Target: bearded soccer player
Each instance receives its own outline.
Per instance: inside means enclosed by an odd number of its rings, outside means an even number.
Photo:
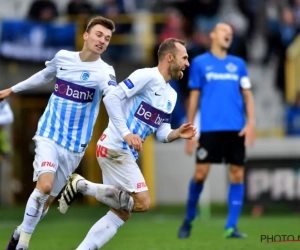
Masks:
[[[227,54],[232,41],[232,30],[230,26],[223,23],[218,23],[210,34],[211,42],[211,47],[210,51],[198,56],[191,62],[189,82],[190,91],[188,114],[188,121],[193,123],[197,109],[200,109],[200,134],[199,143],[195,140],[186,142],[186,146],[185,150],[187,154],[191,155],[195,147],[198,143],[196,158],[196,166],[194,174],[190,182],[186,210],[185,218],[178,234],[178,238],[189,238],[191,231],[193,222],[197,215],[197,206],[204,182],[209,172],[211,163],[224,163],[229,164],[229,169],[230,183],[228,195],[228,217],[225,227],[225,232],[224,236],[227,238],[244,238],[247,236],[240,232],[237,227],[239,216],[242,208],[244,195],[244,185],[245,145],[253,146],[254,140],[255,128],[254,103],[251,88],[251,84],[248,76],[245,62],[241,58]]]
[[[121,188],[129,193],[133,199],[133,209],[129,211],[111,208],[108,213],[95,223],[76,250],[97,250],[105,244],[116,234],[118,229],[130,218],[131,212],[144,212],[148,210],[150,203],[150,198],[146,182],[136,162],[138,152],[142,150],[142,143],[150,135],[156,132],[157,140],[168,143],[180,138],[191,139],[196,135],[196,128],[190,123],[183,124],[177,129],[171,129],[171,114],[177,101],[177,94],[168,82],[172,79],[179,80],[183,75],[183,71],[189,64],[184,41],[171,38],[164,41],[160,46],[158,52],[159,63],[157,67],[140,69],[135,71],[104,98],[104,102],[109,116],[109,124],[103,134],[98,141],[96,155],[102,170],[103,183]],[[99,184],[91,183],[79,175],[73,174],[63,192],[60,202],[60,212],[65,213],[72,201],[76,198],[76,194],[86,189],[96,189]],[[73,194],[73,199],[67,194]]]
[[[63,50],[59,51],[51,61],[46,62],[46,68],[22,82],[8,89],[0,91],[0,101],[12,94],[46,84],[56,77],[56,82],[54,89],[44,113],[39,120],[37,130],[33,139],[36,146],[33,166],[34,170],[33,179],[36,183],[36,187],[28,199],[22,224],[16,228],[6,249],[28,250],[29,242],[34,230],[41,218],[45,216],[49,207],[80,163],[92,135],[93,127],[98,115],[100,102],[103,96],[116,87],[115,73],[113,67],[104,62],[101,58],[101,54],[106,50],[115,29],[114,23],[110,20],[100,16],[92,19],[89,23],[83,35],[84,43],[83,49],[79,52],[74,52]],[[99,187],[103,192],[103,196],[97,197],[101,202],[119,209],[123,199],[129,200],[130,196],[126,193],[112,186],[103,185]]]

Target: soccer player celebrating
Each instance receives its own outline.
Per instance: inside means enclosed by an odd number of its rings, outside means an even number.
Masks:
[[[95,17],[90,21],[83,35],[84,43],[83,49],[79,52],[74,52],[62,50],[58,52],[52,60],[46,63],[46,68],[22,82],[8,89],[0,91],[0,101],[12,94],[48,83],[56,76],[56,84],[45,111],[38,123],[37,131],[33,139],[35,143],[34,175],[33,180],[37,182],[36,187],[28,199],[22,224],[15,230],[6,250],[27,250],[31,236],[37,224],[47,212],[49,206],[65,185],[67,181],[78,166],[83,156],[88,143],[91,139],[93,127],[98,114],[100,102],[103,96],[116,87],[115,73],[113,68],[104,62],[100,56],[107,49],[115,27],[111,20],[101,17]],[[114,187],[103,185],[98,188],[103,191],[104,196],[98,197],[104,204],[119,208],[123,199],[129,200],[130,195]]]
[[[149,209],[150,199],[147,186],[136,160],[138,156],[138,152],[142,150],[142,144],[150,134],[155,132],[158,140],[166,143],[171,142],[179,138],[192,139],[196,133],[196,128],[190,123],[183,124],[176,130],[171,130],[170,117],[176,103],[177,94],[168,83],[171,79],[177,80],[182,78],[184,69],[189,66],[188,57],[184,42],[177,39],[171,38],[164,41],[159,47],[158,54],[159,62],[157,67],[140,69],[135,71],[104,98],[104,102],[110,119],[108,126],[98,141],[96,155],[103,174],[103,183],[121,188],[129,193],[133,199],[133,207],[132,212],[143,212]],[[118,209],[110,208],[109,212],[97,222],[93,226],[77,250],[95,250],[100,248],[114,236],[119,228],[130,218],[130,212]],[[77,193],[88,193],[84,190],[97,190],[98,184],[89,182],[79,175],[73,174],[63,192],[60,201],[60,212],[65,213]],[[93,191],[88,194],[97,197],[99,191]]]
[[[238,231],[237,224],[243,202],[244,194],[244,187],[243,180],[244,176],[245,154],[245,144],[252,146],[254,142],[255,125],[253,96],[251,90],[251,84],[247,73],[246,64],[241,58],[227,54],[232,41],[232,30],[230,26],[223,23],[218,23],[210,34],[211,42],[211,51],[198,56],[191,62],[189,84],[190,91],[188,114],[188,121],[193,123],[199,102],[201,115],[200,136],[196,157],[196,167],[194,175],[190,182],[185,219],[178,233],[178,238],[186,238],[190,236],[193,221],[197,214],[197,206],[200,194],[203,188],[203,184],[208,174],[211,163],[220,163],[224,160],[226,164],[230,164],[230,184],[228,198],[229,209],[228,210],[228,218],[225,228],[225,237],[230,238],[234,237],[243,238],[247,236]],[[191,156],[196,145],[196,140],[186,142],[185,152]],[[245,121],[245,110],[247,117],[247,121]]]

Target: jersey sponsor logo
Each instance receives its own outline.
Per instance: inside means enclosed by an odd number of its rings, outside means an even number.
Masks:
[[[55,164],[51,162],[45,161],[41,163],[41,167],[50,167],[55,168]]]
[[[96,148],[96,157],[99,158],[97,157],[105,158],[107,156],[108,152],[108,148],[105,147],[100,145],[97,145]]]
[[[145,182],[139,182],[141,183],[137,183],[137,189],[148,187],[147,186]]]
[[[111,80],[111,81],[108,82],[108,85],[111,86],[117,86],[117,83],[116,82]]]
[[[126,79],[123,81],[124,83],[128,88],[128,89],[132,89],[134,86],[133,82],[129,79]]]
[[[89,79],[90,75],[90,73],[88,72],[82,72],[81,76],[81,80],[83,81],[87,81]]]
[[[162,111],[155,108],[143,101],[142,101],[135,113],[134,116],[143,122],[155,128],[158,128],[165,120],[169,120],[170,114],[168,114]]]
[[[206,79],[207,81],[216,80],[230,80],[237,81],[239,80],[239,76],[237,74],[227,73],[222,73],[210,72],[206,74]]]
[[[59,79],[58,78],[54,88],[54,95],[69,100],[77,102],[84,103],[92,102],[94,97],[95,91],[95,89],[82,86],[66,81]]]

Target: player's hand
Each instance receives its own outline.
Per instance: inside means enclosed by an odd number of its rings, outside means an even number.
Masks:
[[[187,140],[186,143],[185,150],[186,154],[190,155],[191,156],[193,154],[194,150],[194,148],[199,146],[199,144],[196,137],[192,138],[191,140]]]
[[[135,152],[136,150],[137,152],[142,151],[142,145],[143,141],[140,137],[139,135],[135,134],[129,134],[125,136],[124,139],[129,146],[134,148]]]
[[[185,139],[190,140],[195,137],[195,136],[197,132],[196,127],[195,127],[190,123],[186,123],[182,125],[179,128],[179,137]]]
[[[5,99],[11,95],[12,91],[12,89],[10,88],[8,89],[7,89],[0,91],[0,102],[1,102]]]
[[[239,136],[245,136],[245,146],[251,146],[251,148],[254,144],[255,138],[255,125],[250,123],[249,123],[247,124],[246,124],[244,128],[239,132]]]

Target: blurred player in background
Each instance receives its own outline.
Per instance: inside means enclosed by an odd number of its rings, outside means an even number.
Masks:
[[[31,236],[37,224],[47,212],[49,206],[64,186],[71,175],[78,166],[85,152],[87,145],[91,138],[94,125],[98,114],[100,102],[103,96],[116,87],[116,82],[114,69],[103,61],[100,56],[106,50],[116,26],[111,20],[101,17],[96,17],[90,21],[84,34],[84,45],[82,51],[74,52],[63,50],[59,51],[52,60],[46,63],[46,68],[20,83],[9,89],[0,91],[0,100],[6,98],[11,94],[37,87],[48,83],[56,76],[56,84],[45,111],[39,121],[37,131],[33,139],[36,145],[35,152],[33,180],[37,182],[36,187],[29,198],[26,207],[23,222],[14,232],[6,250],[17,249],[27,250]],[[119,199],[131,197],[126,193],[116,188],[103,185],[99,188],[105,191],[104,196],[99,198],[104,203],[118,208]],[[104,197],[108,191],[109,197]],[[117,193],[114,197],[111,192]]]
[[[196,160],[197,163],[194,175],[190,183],[185,219],[178,233],[178,238],[186,238],[190,236],[193,221],[197,214],[197,206],[204,182],[208,174],[211,163],[222,163],[223,160],[230,165],[230,184],[228,198],[228,218],[225,227],[225,237],[231,238],[232,237],[243,238],[247,236],[238,231],[237,226],[238,220],[242,207],[244,195],[244,186],[245,144],[251,146],[254,144],[255,125],[254,104],[251,88],[251,84],[247,73],[246,64],[241,58],[227,54],[232,41],[232,30],[230,26],[223,23],[218,23],[210,34],[211,40],[211,51],[195,57],[191,64],[189,83],[190,92],[188,114],[188,122],[193,123],[197,111],[200,107],[200,137],[197,149]],[[192,141],[187,141],[185,150],[187,154],[191,155],[198,141],[194,140]],[[247,120],[245,120],[245,112],[246,110]]]
[[[104,98],[104,102],[110,119],[108,126],[98,141],[96,155],[103,174],[103,183],[116,186],[130,193],[134,202],[133,212],[143,212],[148,210],[150,203],[150,198],[145,180],[136,161],[138,154],[142,149],[142,144],[148,136],[156,132],[156,136],[158,140],[166,143],[171,142],[179,138],[192,139],[196,133],[196,128],[190,123],[184,124],[175,130],[171,130],[171,114],[176,104],[177,94],[168,82],[172,79],[179,80],[183,75],[183,70],[189,66],[188,57],[184,42],[177,39],[171,38],[164,41],[159,47],[158,54],[159,62],[157,67],[140,69],[135,71]],[[95,250],[100,248],[116,234],[118,229],[130,218],[131,212],[111,208],[107,214],[94,224],[77,250]],[[73,174],[63,192],[60,202],[60,212],[65,213],[71,203],[82,190],[95,190],[99,184],[89,182],[79,175]],[[69,193],[73,194],[73,199],[65,200]]]
[[[14,119],[14,116],[9,104],[7,101],[4,101],[0,103],[0,161],[1,163],[1,158],[7,156],[9,153],[9,146],[7,138],[7,136],[3,127],[12,123]]]

